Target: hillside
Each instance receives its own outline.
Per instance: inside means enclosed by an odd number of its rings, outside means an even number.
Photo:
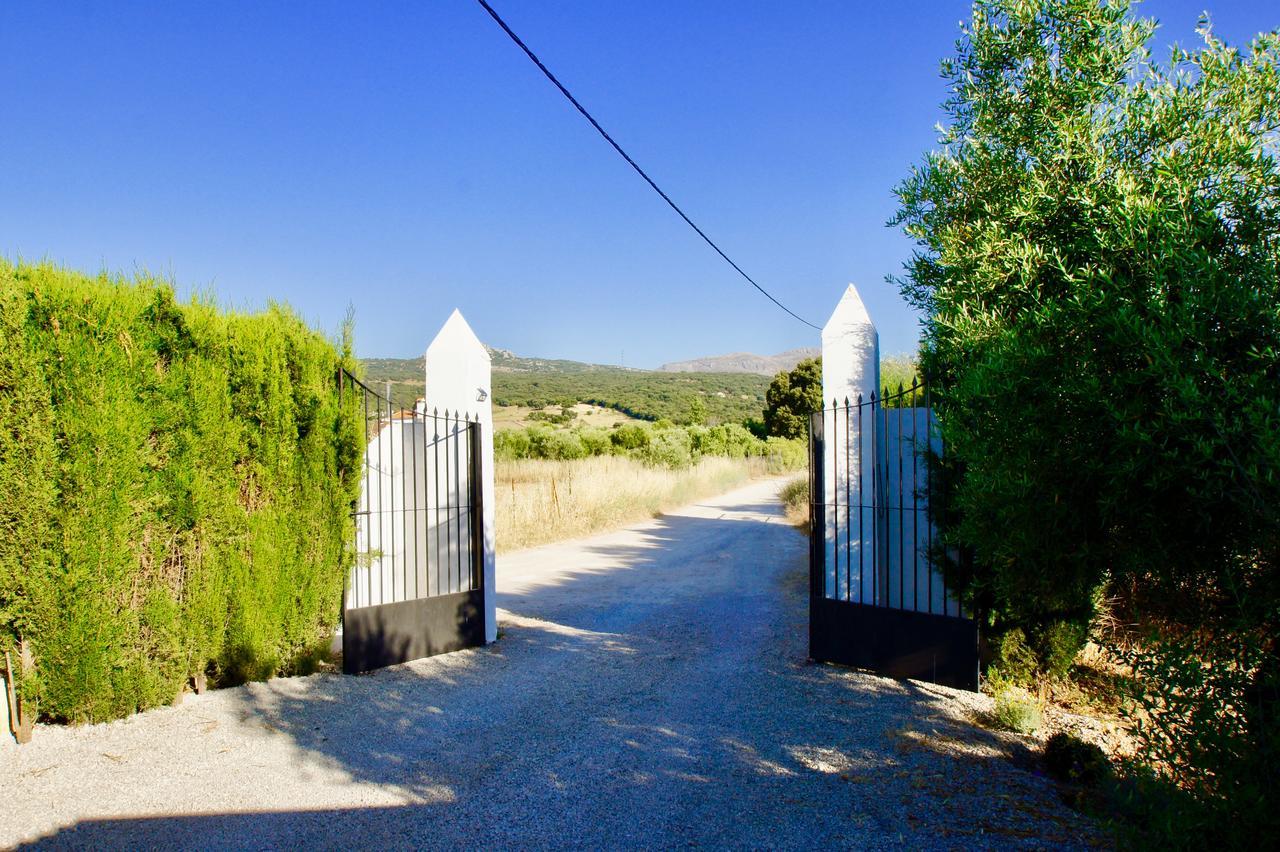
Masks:
[[[755,374],[771,378],[779,372],[792,370],[801,360],[818,357],[822,352],[816,346],[791,350],[773,355],[758,355],[751,353],[734,353],[669,363],[661,366],[658,371],[665,372],[738,373]]]
[[[637,418],[651,420],[665,418],[680,422],[688,421],[695,400],[700,400],[709,422],[737,422],[760,417],[770,377],[748,373],[708,372],[665,372],[640,370],[557,359],[525,358],[505,350],[490,348],[493,365],[493,399],[496,405],[540,408],[546,405],[586,403],[609,408]],[[424,368],[422,357],[414,359],[364,359],[365,381],[382,393],[386,382],[391,381],[392,398],[398,405],[409,406],[421,393]]]

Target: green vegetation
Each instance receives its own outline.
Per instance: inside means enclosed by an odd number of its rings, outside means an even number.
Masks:
[[[1007,686],[996,692],[992,721],[996,727],[1025,735],[1033,734],[1043,725],[1043,715],[1040,703],[1022,688],[1014,686]]]
[[[809,479],[805,476],[793,480],[784,485],[777,495],[783,504],[788,521],[805,532],[809,532],[810,512]]]
[[[178,304],[169,285],[144,275],[131,282],[0,260],[0,515],[0,647],[13,649],[24,639],[35,653],[35,673],[21,682],[24,701],[52,720],[97,721],[170,702],[196,675],[231,683],[308,666],[338,619],[344,573],[351,558],[351,518],[360,451],[356,414],[339,410],[334,376],[340,364],[352,364],[347,340],[341,352],[282,306],[254,315],[221,312],[208,303]]]
[[[741,422],[760,413],[769,379],[760,375],[727,373],[672,373],[636,370],[568,361],[519,358],[503,351],[490,349],[493,360],[492,389],[496,406],[527,406],[534,409],[587,403],[615,410],[638,419],[654,421],[664,419],[683,424],[698,422],[710,425]],[[406,408],[422,393],[423,359],[369,359],[363,363],[370,383],[381,392],[386,381],[392,382],[392,399]]]
[[[1176,844],[1236,843],[1280,833],[1280,812],[1266,803],[1280,742],[1280,312],[1280,34],[1260,35],[1246,51],[1227,46],[1202,27],[1203,46],[1160,65],[1145,50],[1157,25],[1131,16],[1125,0],[980,0],[955,56],[942,65],[951,90],[941,144],[898,188],[900,223],[920,246],[900,283],[904,295],[927,316],[920,365],[930,379],[948,453],[938,470],[945,541],[956,554],[946,571],[994,635],[1019,628],[1042,671],[1062,671],[1086,636],[1103,595],[1117,596],[1127,619],[1152,631],[1138,645],[1136,696],[1147,723],[1137,729],[1151,776],[1177,792],[1179,804],[1151,817],[1146,828]]]
[[[766,405],[762,415],[768,435],[791,439],[808,438],[809,415],[823,408],[823,397],[821,359],[805,359],[790,371],[779,372],[770,383],[766,393]]]
[[[571,429],[554,429],[539,425],[521,429],[499,430],[495,435],[495,454],[497,459],[507,461],[530,459],[555,460],[570,460],[609,455],[627,456],[653,466],[677,469],[693,466],[703,457],[749,458],[778,458],[779,469],[795,469],[807,463],[807,446],[801,441],[774,438],[759,439],[738,423],[709,427],[693,425],[678,426],[666,420],[651,424],[643,422],[619,424],[609,429],[583,427]]]

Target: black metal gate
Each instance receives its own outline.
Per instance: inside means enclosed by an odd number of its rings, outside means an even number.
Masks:
[[[354,512],[356,560],[346,579],[343,607],[343,669],[352,674],[484,643],[483,520],[479,468],[481,456],[480,423],[465,412],[428,412],[421,401],[406,410],[344,371],[339,377],[341,392],[354,394],[363,424],[363,453],[360,495]]]
[[[810,555],[810,657],[814,660],[852,665],[895,677],[917,679],[973,690],[978,689],[978,636],[976,623],[963,613],[958,598],[947,587],[934,563],[937,543],[928,508],[934,495],[929,483],[927,455],[942,451],[926,389],[914,384],[910,389],[833,404],[810,417],[811,550]]]

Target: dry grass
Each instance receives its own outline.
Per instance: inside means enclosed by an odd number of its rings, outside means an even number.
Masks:
[[[785,507],[787,522],[807,533],[809,529],[809,484],[807,475],[788,481],[779,492],[779,496]]]
[[[579,403],[572,408],[578,415],[569,425],[560,428],[569,428],[575,426],[584,426],[608,428],[618,423],[639,422],[634,418],[613,409],[584,403]],[[522,428],[533,425],[552,426],[545,421],[530,419],[530,415],[538,410],[524,406],[515,405],[511,406],[495,406],[493,412],[495,429]],[[541,409],[551,414],[560,414],[561,408],[558,404]]]
[[[650,467],[627,457],[607,456],[571,461],[528,460],[496,463],[496,508],[497,550],[503,552],[593,533],[651,517],[663,511],[728,490],[754,477],[769,473],[769,460],[707,457],[691,468],[680,470]]]

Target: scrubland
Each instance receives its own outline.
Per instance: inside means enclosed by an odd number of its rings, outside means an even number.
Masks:
[[[509,551],[604,530],[655,515],[669,509],[731,489],[753,477],[781,473],[785,469],[779,457],[728,458],[707,456],[687,467],[677,468],[650,465],[631,457],[607,455],[575,460],[535,460],[499,461],[496,467],[496,530],[498,551]]]

